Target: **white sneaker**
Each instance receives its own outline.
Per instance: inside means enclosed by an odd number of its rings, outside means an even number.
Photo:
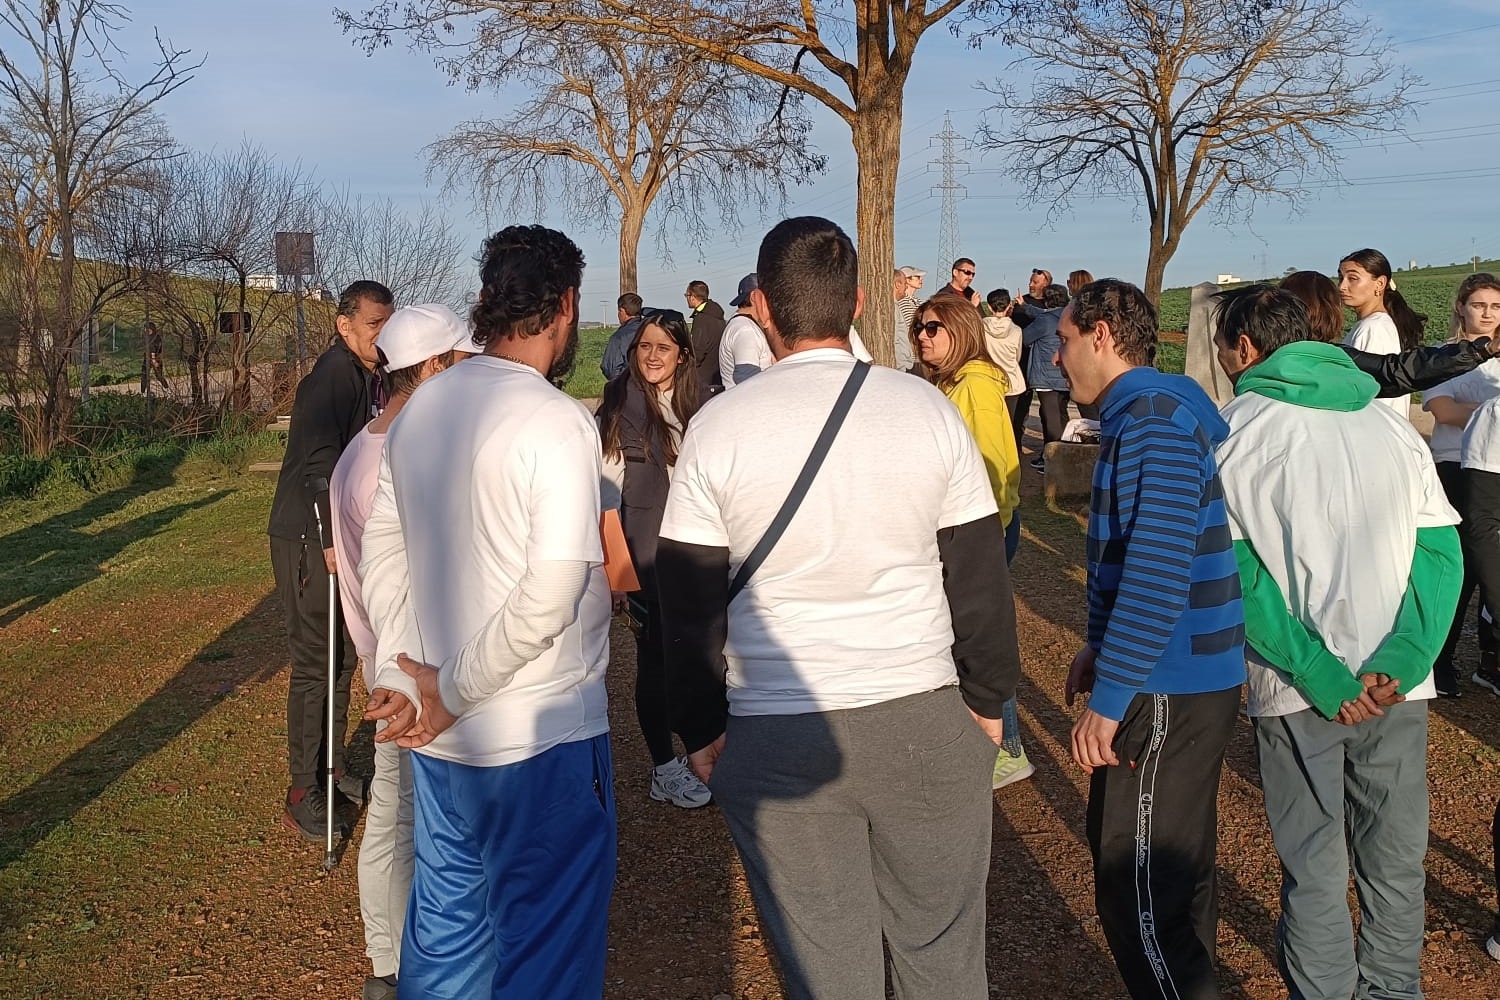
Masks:
[[[686,809],[698,808],[709,803],[712,797],[710,790],[694,775],[683,758],[677,758],[653,769],[649,796],[655,801],[668,801],[679,807]]]

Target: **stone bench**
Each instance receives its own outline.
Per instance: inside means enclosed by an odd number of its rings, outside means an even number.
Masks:
[[[1100,452],[1100,445],[1056,441],[1047,444],[1044,449],[1046,468],[1044,493],[1049,506],[1057,505],[1060,501],[1086,498],[1091,495],[1093,471]]]

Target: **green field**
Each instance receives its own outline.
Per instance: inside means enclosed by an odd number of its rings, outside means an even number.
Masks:
[[[1396,272],[1396,286],[1412,308],[1428,317],[1426,328],[1428,343],[1439,343],[1448,338],[1448,322],[1455,291],[1464,278],[1477,269],[1468,264],[1426,268]],[[1163,331],[1186,331],[1189,311],[1190,288],[1182,287],[1163,290],[1159,304],[1160,326]],[[1500,274],[1500,259],[1478,263],[1477,270]],[[1354,322],[1350,313],[1349,326]]]

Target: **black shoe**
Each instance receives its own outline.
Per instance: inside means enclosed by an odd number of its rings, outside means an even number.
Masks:
[[[306,789],[293,789],[288,792],[282,823],[288,829],[298,834],[305,840],[316,843],[325,843],[328,818],[326,797],[323,789],[317,786]],[[337,838],[342,838],[347,832],[346,825],[341,818],[335,816],[334,829]]]
[[[1045,458],[1041,456],[1038,456],[1029,463],[1031,468],[1045,475],[1046,465]]]
[[[393,975],[384,977],[368,977],[365,981],[362,989],[361,1000],[397,1000],[397,977]]]
[[[1440,697],[1457,699],[1462,697],[1462,691],[1456,678],[1451,679],[1435,680],[1435,684],[1436,692]]]

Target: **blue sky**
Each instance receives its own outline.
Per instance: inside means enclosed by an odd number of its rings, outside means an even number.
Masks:
[[[519,219],[488,219],[465,198],[447,198],[427,177],[422,148],[465,118],[497,111],[502,98],[449,87],[427,57],[395,46],[368,57],[339,32],[323,0],[135,0],[133,25],[120,37],[129,61],[150,58],[152,28],[208,59],[193,80],[160,108],[180,143],[201,149],[233,147],[248,138],[290,162],[299,160],[330,182],[411,205],[438,200],[475,248],[488,230]],[[1249,221],[1221,227],[1205,212],[1193,223],[1167,273],[1167,285],[1189,284],[1227,271],[1244,277],[1279,273],[1289,266],[1333,271],[1341,254],[1366,245],[1380,248],[1398,265],[1500,257],[1500,104],[1500,75],[1492,52],[1500,45],[1500,11],[1491,0],[1365,0],[1362,7],[1395,38],[1398,58],[1425,83],[1411,143],[1387,139],[1348,149],[1343,165],[1347,186],[1322,189],[1294,216],[1282,202],[1265,202]],[[969,150],[968,199],[961,205],[963,253],[978,260],[978,286],[1023,288],[1031,266],[1043,266],[1060,275],[1078,267],[1139,281],[1145,264],[1145,222],[1131,202],[1112,198],[1077,202],[1070,213],[1048,226],[1044,209],[1021,204],[1019,187],[997,170],[997,160]],[[928,190],[940,178],[927,164],[940,153],[931,143],[950,111],[957,131],[972,135],[987,100],[974,83],[1002,76],[1023,83],[999,47],[971,50],[942,30],[921,41],[907,95],[896,221],[898,262],[935,272],[941,201]],[[775,218],[744,217],[742,230],[708,242],[701,260],[680,236],[672,268],[660,264],[649,231],[641,250],[641,292],[650,304],[677,306],[686,282],[703,277],[720,301],[728,301],[741,274],[753,269],[758,236]],[[854,232],[854,164],[846,126],[818,108],[814,141],[829,160],[827,173],[793,192],[786,214],[823,214]],[[611,315],[617,284],[616,235],[552,219],[540,220],[567,230],[586,251],[585,319]]]

